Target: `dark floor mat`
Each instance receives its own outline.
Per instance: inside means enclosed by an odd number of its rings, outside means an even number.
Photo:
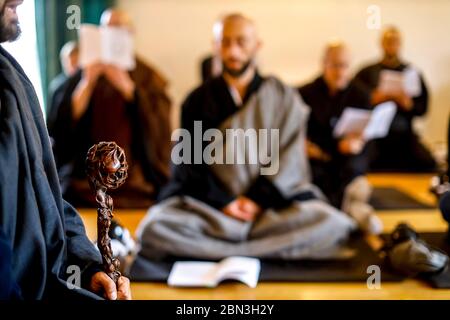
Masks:
[[[417,200],[405,193],[395,188],[391,187],[382,187],[378,188],[375,188],[371,197],[370,204],[377,210],[389,210],[418,209],[435,209],[436,207],[428,205]]]
[[[369,275],[367,271],[368,266],[373,265],[380,266],[382,272],[380,281],[391,282],[403,281],[403,277],[389,271],[377,254],[366,242],[362,237],[358,237],[351,240],[349,245],[356,250],[357,254],[351,259],[343,261],[286,261],[262,260],[260,278],[259,282],[363,282],[367,281]],[[160,262],[150,261],[140,256],[139,255],[130,269],[129,276],[132,281],[143,282],[166,282],[174,261],[166,261]]]

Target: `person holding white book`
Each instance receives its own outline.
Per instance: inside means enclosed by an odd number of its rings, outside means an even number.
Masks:
[[[158,72],[132,53],[128,57],[127,61],[133,60],[134,67],[130,70],[125,68],[114,50],[120,40],[114,37],[114,33],[125,39],[125,43],[130,44],[133,30],[128,14],[122,10],[110,9],[103,13],[100,27],[91,26],[80,30],[80,70],[68,80],[64,87],[63,97],[54,102],[48,122],[49,133],[54,140],[54,151],[57,162],[59,175],[65,196],[77,207],[96,207],[85,173],[85,155],[90,146],[101,141],[115,141],[124,149],[131,169],[129,177],[123,188],[114,193],[115,206],[119,208],[147,208],[153,204],[161,187],[166,183],[169,173],[170,142],[171,128],[170,121],[171,103],[167,93],[167,82]],[[98,28],[102,31],[97,35],[105,36],[108,44],[99,59],[85,65],[88,55],[97,50],[96,42],[82,37],[87,35],[81,30],[91,31],[88,35],[92,36]],[[108,53],[108,48],[113,51]]]
[[[376,142],[376,151],[372,160],[372,169],[378,171],[397,171],[428,172],[436,170],[436,162],[428,150],[422,145],[414,131],[412,123],[414,118],[425,115],[428,109],[428,91],[422,75],[410,64],[403,61],[400,56],[402,38],[399,30],[395,27],[391,26],[384,29],[381,39],[381,45],[383,52],[383,58],[378,62],[363,68],[355,77],[355,81],[371,92],[371,101],[373,105],[388,101],[392,101],[396,103],[398,110],[392,124],[390,132],[386,138],[380,139]]]
[[[320,187],[332,205],[343,210],[355,218],[363,230],[374,233],[379,231],[380,222],[375,217],[373,208],[367,203],[371,194],[371,188],[364,176],[368,170],[370,156],[371,142],[367,143],[361,133],[353,132],[335,138],[334,131],[339,119],[346,109],[350,107],[367,110],[371,109],[369,93],[356,84],[351,82],[350,65],[351,61],[350,52],[346,45],[340,41],[329,42],[324,51],[322,74],[312,82],[297,89],[305,102],[311,108],[311,112],[308,123],[307,140],[307,151],[313,175],[313,183]]]

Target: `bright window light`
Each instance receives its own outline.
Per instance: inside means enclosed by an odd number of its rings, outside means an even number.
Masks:
[[[17,8],[22,32],[21,36],[16,42],[5,43],[1,45],[11,54],[15,57],[26,73],[33,85],[38,96],[41,107],[43,110],[43,94],[38,55],[35,18],[35,6],[34,1],[24,1],[22,5]]]

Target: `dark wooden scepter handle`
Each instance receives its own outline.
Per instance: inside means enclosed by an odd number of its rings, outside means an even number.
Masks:
[[[113,253],[111,247],[111,240],[109,236],[109,231],[113,214],[113,200],[107,193],[108,190],[116,189],[124,183],[128,175],[128,165],[126,159],[124,150],[118,146],[115,142],[101,142],[89,148],[86,161],[86,170],[90,185],[96,197],[96,201],[98,205],[97,234],[97,245],[102,256],[104,272],[117,284],[121,275],[119,270],[120,264],[118,260],[113,258]]]

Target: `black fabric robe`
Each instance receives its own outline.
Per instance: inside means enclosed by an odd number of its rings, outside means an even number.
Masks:
[[[67,84],[68,77],[65,73],[61,73],[57,76],[50,82],[48,91],[47,102],[50,107],[46,109],[46,117],[48,118],[50,114],[50,110],[52,110],[52,106],[54,106],[60,104],[63,98],[66,84]]]
[[[20,296],[25,299],[74,298],[84,296],[97,297],[85,290],[68,290],[65,283],[67,266],[76,265],[81,269],[83,283],[89,280],[93,273],[99,270],[101,261],[99,253],[87,237],[80,215],[62,198],[55,164],[49,138],[37,97],[31,83],[19,65],[4,49],[0,47],[0,173],[0,227],[6,242],[12,252],[11,262],[13,281],[17,283],[20,289]]]
[[[203,132],[211,128],[218,128],[223,121],[234,114],[240,108],[233,99],[227,84],[222,76],[208,81],[192,92],[182,105],[182,112],[181,127],[188,130],[194,138],[194,121],[202,121]],[[162,190],[159,200],[161,201],[173,196],[187,195],[202,201],[215,208],[221,209],[234,200],[234,198],[208,168],[207,164],[181,164],[172,166],[172,177],[167,186]],[[312,193],[300,194],[291,199],[285,199],[277,188],[265,176],[260,176],[244,195],[265,208],[277,208],[288,206],[292,200],[307,200],[315,197]],[[265,80],[257,73],[248,88],[243,101],[243,105],[257,91]],[[193,149],[191,155],[195,154]]]
[[[346,107],[351,107],[365,109],[371,109],[370,98],[369,93],[357,84],[351,83],[344,89],[331,96],[327,85],[322,75],[312,82],[303,86],[298,89],[300,94],[307,105],[312,109],[308,123],[307,139],[318,146],[332,158],[327,162],[310,159],[313,176],[313,183],[319,186],[334,206],[340,207],[345,187],[356,177],[365,174],[369,168],[371,143],[369,142],[360,154],[353,156],[343,155],[339,152],[338,147],[339,140],[333,136],[334,129],[341,115]]]
[[[20,289],[17,283],[14,278],[12,268],[12,251],[8,240],[0,228],[0,290],[0,301],[5,300],[14,299],[18,299],[20,296]]]
[[[213,56],[206,56],[201,62],[200,69],[201,67],[201,78],[203,83],[208,81],[214,78],[212,74],[212,72]]]
[[[373,169],[379,171],[433,171],[436,167],[436,163],[428,150],[420,143],[419,139],[413,130],[412,122],[415,117],[424,115],[428,109],[428,91],[422,75],[420,75],[421,85],[422,92],[420,96],[413,98],[413,108],[409,111],[405,111],[399,108],[392,123],[390,131],[387,137],[382,139],[378,139],[376,143],[376,150],[372,164]],[[408,68],[409,64],[401,63],[397,68],[392,68],[385,66],[380,62],[364,68],[356,74],[355,80],[359,85],[364,86],[370,93],[379,85],[380,71],[385,70],[402,71]]]

